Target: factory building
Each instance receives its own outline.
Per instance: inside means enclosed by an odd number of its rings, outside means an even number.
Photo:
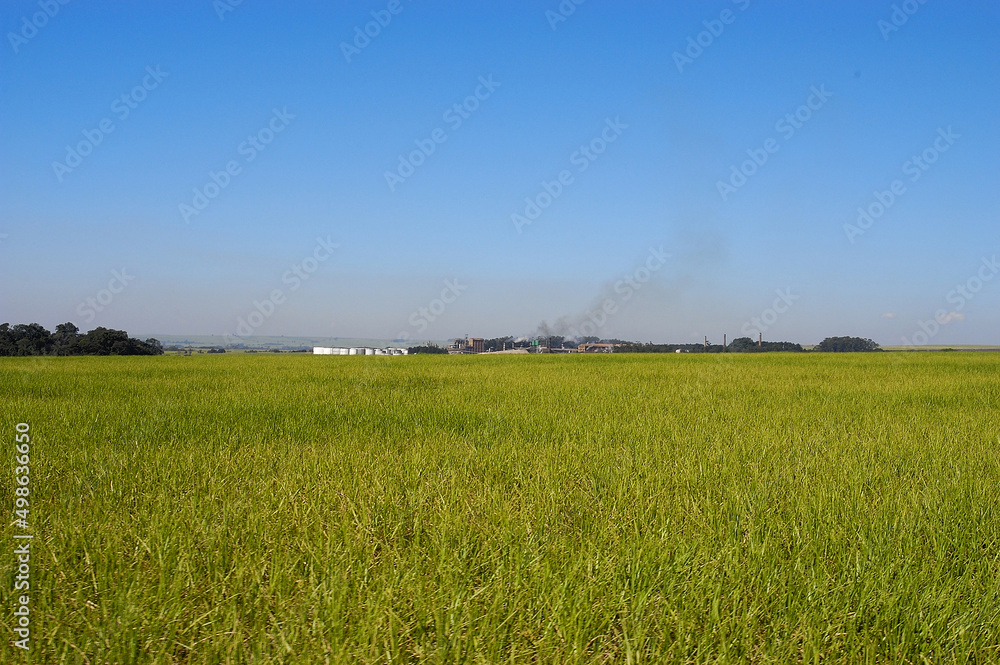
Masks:
[[[613,353],[617,344],[600,343],[583,343],[578,346],[577,353]]]
[[[447,349],[449,354],[477,354],[484,353],[484,338],[456,338]]]

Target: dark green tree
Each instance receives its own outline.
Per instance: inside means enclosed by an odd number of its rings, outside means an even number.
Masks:
[[[829,337],[825,339],[812,350],[822,352],[868,352],[881,351],[880,347],[877,343],[870,339],[843,336],[845,337]]]
[[[38,323],[15,325],[12,329],[12,337],[16,351],[14,355],[25,356],[47,355],[51,350],[53,343],[50,332]]]
[[[77,344],[80,336],[78,327],[70,322],[56,325],[56,331],[52,334],[53,346],[52,351],[55,356],[75,355],[78,351]]]
[[[408,354],[447,354],[447,350],[434,344],[425,345],[410,347],[408,349]]]
[[[756,341],[755,341],[749,337],[741,337],[733,340],[730,344],[728,350],[731,352],[757,352],[760,350]]]
[[[16,345],[13,339],[13,333],[9,323],[0,324],[0,356],[12,356],[16,354]]]

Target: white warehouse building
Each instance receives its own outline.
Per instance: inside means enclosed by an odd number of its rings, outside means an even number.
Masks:
[[[313,347],[313,355],[408,355],[408,350],[404,348],[390,348],[356,347],[318,347]]]

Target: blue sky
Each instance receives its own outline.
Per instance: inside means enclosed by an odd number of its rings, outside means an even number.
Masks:
[[[870,336],[881,343],[1000,343],[1000,279],[996,275],[1000,116],[1000,7],[994,2],[595,2],[264,2],[15,2],[0,6],[4,43],[0,51],[0,321],[124,328],[135,334],[298,335],[421,339],[553,332],[681,343],[749,334],[810,344],[832,335]],[[859,207],[880,214],[859,226]]]

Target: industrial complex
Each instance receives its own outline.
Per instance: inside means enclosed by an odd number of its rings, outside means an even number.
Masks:
[[[445,348],[439,348],[436,352],[452,355],[477,354],[498,352],[531,353],[614,353],[620,344],[590,342],[572,346],[561,344],[553,345],[551,339],[543,338],[510,340],[502,342],[502,347],[495,340],[491,340],[491,347],[486,349],[486,339],[477,337],[454,338]],[[317,346],[313,348],[313,355],[409,355],[409,350],[405,348],[389,347],[382,348],[372,347],[325,347]]]

